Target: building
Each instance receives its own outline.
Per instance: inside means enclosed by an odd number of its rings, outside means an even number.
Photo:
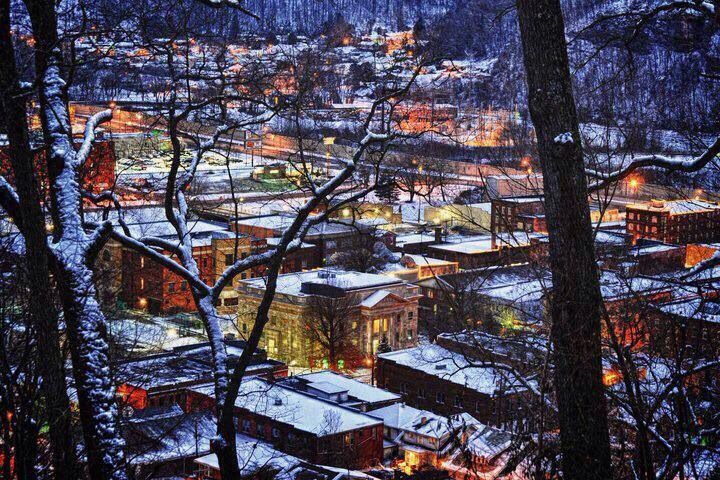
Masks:
[[[543,179],[542,175],[529,173],[530,174],[500,174],[486,176],[485,183],[488,198],[492,199],[512,197],[524,197],[541,194],[543,190]]]
[[[446,275],[458,272],[459,266],[457,262],[443,260],[422,255],[410,254],[403,254],[396,263],[387,263],[380,273],[400,279],[410,283],[415,283],[425,279],[440,275]]]
[[[110,139],[100,138],[94,142],[86,160],[79,170],[82,188],[97,193],[112,188],[115,184],[116,177],[115,173],[116,161],[114,142]],[[47,165],[43,149],[37,149],[33,160],[34,168],[39,186],[43,191],[48,192],[49,182],[47,174]],[[10,163],[9,154],[9,147],[2,145],[0,149],[0,174],[14,185],[14,177]]]
[[[122,306],[147,311],[154,314],[169,314],[195,311],[194,300],[187,281],[165,266],[152,260],[115,240],[110,240],[103,249],[96,264],[96,269],[103,275],[101,296],[113,301],[118,298]],[[236,261],[265,251],[277,245],[278,238],[257,238],[231,232],[225,223],[195,219],[189,222],[193,243],[192,253],[202,280],[211,286],[225,269]],[[134,238],[150,236],[166,240],[172,244],[177,244],[177,234],[173,226],[166,220],[162,207],[153,205],[124,209],[124,222]],[[303,242],[298,250],[291,253],[284,259],[281,271],[299,271],[319,267],[315,246]],[[237,311],[237,286],[240,281],[262,275],[263,266],[238,273],[233,282],[221,292],[217,305],[219,312],[225,314]],[[171,258],[177,257],[175,252],[164,250],[163,254]],[[92,216],[100,216],[102,212],[95,210],[87,213]]]
[[[416,409],[403,403],[398,403],[389,406],[368,412],[368,414],[383,421],[386,444],[386,458],[399,458],[394,466],[408,473],[426,467],[440,469],[443,460],[454,446],[453,441],[460,428],[460,424],[454,425],[450,419],[429,411]]]
[[[114,365],[114,375],[117,385],[117,395],[121,405],[137,411],[152,407],[178,405],[184,405],[186,387],[206,383],[213,380],[212,358],[209,342],[175,348],[171,351],[124,361]],[[279,378],[287,376],[287,366],[279,361],[268,359],[264,351],[258,349],[253,356],[247,368],[247,375],[271,378]],[[225,340],[225,346],[229,368],[233,368],[237,363],[245,347],[245,341]]]
[[[373,410],[399,402],[402,398],[396,394],[354,379],[336,372],[326,370],[322,371],[291,376],[282,380],[282,385],[344,406],[353,408],[363,411]]]
[[[238,434],[236,438],[238,463],[242,478],[297,480],[376,480],[372,476],[353,470],[340,469],[335,467],[316,465],[275,449],[270,444],[245,435]],[[194,460],[197,467],[196,476],[197,480],[221,480],[219,463],[215,454],[210,453]]]
[[[412,348],[379,354],[376,363],[377,384],[391,391],[402,394],[405,402],[409,405],[419,409],[428,410],[447,416],[468,413],[485,424],[501,426],[520,424],[529,413],[527,402],[529,392],[526,385],[534,385],[533,381],[507,374],[494,367],[481,367],[473,365],[468,357],[435,344],[427,344]]]
[[[385,337],[392,349],[404,348],[415,344],[417,337],[417,312],[419,295],[417,287],[390,276],[328,269],[280,275],[277,280],[277,290],[269,314],[270,321],[264,329],[261,345],[271,357],[280,359],[292,365],[304,365],[315,364],[328,366],[327,352],[308,333],[310,325],[314,325],[313,316],[318,305],[333,301],[328,299],[345,299],[337,308],[342,308],[346,323],[350,328],[346,335],[345,352],[349,357],[345,366],[350,366],[351,361],[362,361],[376,352],[379,344]],[[254,316],[265,290],[265,281],[260,279],[240,281],[239,291],[240,305],[238,312],[238,327],[241,333],[247,333],[254,322]]]
[[[712,243],[720,240],[720,207],[714,203],[698,200],[677,200],[671,201],[653,200],[646,203],[633,204],[626,207],[626,218],[627,232],[633,235],[634,242],[640,239],[648,239],[670,244],[683,245],[689,243]]]
[[[658,315],[650,315],[646,318],[651,350],[655,353],[672,358],[679,356],[690,359],[717,359],[720,354],[720,346],[716,340],[720,334],[720,303],[715,299],[696,297],[686,299],[676,300],[658,305]]]
[[[192,476],[198,468],[193,459],[211,453],[210,441],[217,433],[217,424],[211,412],[198,412],[186,413],[177,405],[166,407],[152,408],[124,416],[121,420],[122,433],[126,443],[125,447],[128,475],[132,480],[138,480],[150,478],[187,478]]]
[[[447,242],[427,246],[427,251],[429,256],[451,262],[456,262],[461,269],[470,269],[495,265],[505,265],[528,262],[541,257],[545,247],[540,243],[533,242],[533,239],[539,238],[540,234],[515,231],[496,234],[465,237],[460,237]]]
[[[315,245],[319,250],[315,258],[320,258],[323,266],[329,264],[333,254],[346,251],[382,240],[388,247],[394,247],[395,239],[394,233],[378,227],[376,222],[353,221],[351,217],[347,220],[337,220],[323,222],[310,228],[304,238],[304,242]],[[271,215],[248,218],[238,219],[231,222],[231,229],[239,233],[258,238],[280,237],[296,218],[294,215]]]
[[[432,206],[428,206],[424,208],[423,214],[425,222],[430,224],[443,226],[446,230],[448,228],[459,227],[471,231],[482,233],[489,233],[491,226],[491,202],[486,202],[463,205],[459,204],[449,204],[436,207]]]
[[[517,231],[526,232],[546,232],[544,201],[544,196],[514,196],[516,197],[498,198],[491,199],[491,214],[490,231],[494,234]]]
[[[312,463],[342,468],[361,469],[379,464],[382,458],[383,432],[382,422],[357,410],[255,377],[243,380],[235,405],[236,428],[239,433],[271,444],[274,448]],[[214,388],[212,384],[189,387],[185,411],[190,412],[214,408]]]

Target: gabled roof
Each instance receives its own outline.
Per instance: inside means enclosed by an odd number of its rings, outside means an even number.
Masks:
[[[387,290],[382,289],[373,293],[362,301],[360,304],[361,307],[366,308],[373,308],[384,300],[389,298],[402,303],[408,303],[409,301],[401,296]]]

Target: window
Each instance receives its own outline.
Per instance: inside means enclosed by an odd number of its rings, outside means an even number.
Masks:
[[[436,403],[440,404],[444,404],[445,402],[445,396],[444,392],[440,392],[440,391],[436,393]]]
[[[272,438],[276,439],[280,437],[280,431],[279,429],[274,427],[273,429],[272,427]]]
[[[187,289],[187,281],[182,281],[181,284],[181,291],[186,291]]]
[[[228,266],[234,264],[235,258],[234,254],[225,254],[225,265]]]
[[[175,289],[175,284],[174,282],[170,282],[168,285],[168,290],[170,293],[174,293]]]
[[[462,398],[460,395],[456,395],[454,399],[454,406],[460,408],[462,407]]]
[[[227,297],[224,302],[225,306],[237,306],[239,302],[239,301],[238,297]]]
[[[241,423],[241,428],[243,432],[248,433],[250,432],[251,427],[251,423],[249,420],[245,419],[243,419]]]
[[[141,269],[144,268],[145,263],[145,259],[144,256],[141,256],[140,259],[140,267]]]
[[[144,290],[145,288],[145,283],[144,278],[140,278],[140,290]]]
[[[425,399],[426,397],[426,392],[424,388],[423,387],[419,387],[418,390],[418,398]]]
[[[263,425],[258,423],[256,426],[256,435],[259,437],[263,437],[264,435],[264,430]]]
[[[102,257],[104,261],[110,261],[111,259],[111,255],[109,251],[107,250],[103,250],[103,254]]]
[[[408,384],[405,382],[404,381],[401,385],[401,393],[406,394],[407,394],[408,390]]]
[[[381,321],[383,320],[379,319],[375,319],[374,321],[373,319],[373,333],[379,333],[380,331]]]
[[[408,314],[408,319],[412,320],[414,317],[414,313],[413,311],[409,311]]]

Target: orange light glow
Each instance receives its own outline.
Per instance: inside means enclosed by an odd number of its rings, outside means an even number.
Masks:
[[[603,377],[602,381],[605,386],[611,386],[616,384],[620,381],[621,377],[619,373],[613,370],[608,370],[603,373]]]

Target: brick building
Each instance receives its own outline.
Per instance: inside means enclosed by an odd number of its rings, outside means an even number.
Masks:
[[[720,240],[720,208],[717,204],[698,200],[677,200],[673,201],[653,200],[646,203],[628,205],[626,209],[626,218],[627,232],[633,236],[634,241],[641,239],[648,239],[670,244],[679,244],[713,242]]]
[[[344,352],[349,357],[343,361],[349,367],[351,362],[360,361],[376,352],[379,344],[385,336],[392,349],[403,348],[414,345],[417,340],[417,312],[419,295],[418,288],[401,280],[389,276],[337,270],[324,269],[313,271],[280,275],[277,281],[277,292],[269,313],[270,321],[265,328],[260,345],[267,350],[269,355],[291,364],[307,365],[315,363],[323,364],[322,360],[326,354],[323,348],[307,334],[313,313],[313,306],[325,299],[347,299],[347,305],[342,305],[350,329],[346,338],[350,343]],[[238,326],[241,333],[248,332],[254,320],[254,316],[265,289],[265,282],[261,279],[240,281],[239,294]]]
[[[515,196],[517,197],[499,198],[495,198],[491,200],[491,207],[490,230],[493,234],[516,231],[529,232],[546,232],[544,202],[543,196]]]
[[[97,270],[102,271],[101,295],[110,299],[117,298],[127,307],[145,310],[155,314],[170,314],[180,312],[191,312],[195,310],[194,301],[187,281],[166,267],[111,239],[105,247],[96,264]],[[193,257],[197,263],[201,280],[211,285],[227,266],[250,255],[263,252],[277,244],[277,238],[257,238],[231,232],[224,223],[199,220],[190,221],[190,228],[193,239]],[[133,237],[151,236],[166,239],[171,242],[176,241],[176,232],[159,207],[152,206],[125,210],[125,222]],[[292,272],[316,268],[319,264],[315,246],[303,242],[300,248],[285,257],[281,272]],[[233,313],[237,310],[238,298],[236,287],[241,280],[263,275],[263,266],[238,274],[233,283],[221,292],[217,305],[220,313]],[[163,250],[164,255],[173,258],[176,253]],[[101,215],[97,210],[88,215]]]
[[[213,379],[210,347],[209,343],[200,343],[175,348],[169,352],[146,356],[121,362],[114,366],[114,377],[117,384],[117,394],[122,407],[131,407],[135,410],[143,410],[149,407],[185,405],[185,392],[188,387],[209,382]],[[270,379],[287,377],[287,366],[279,361],[268,359],[264,350],[256,350],[247,368],[247,376],[263,376]],[[231,369],[236,365],[246,345],[244,341],[226,340],[224,343],[228,360],[228,365]]]
[[[353,469],[360,469],[379,464],[382,458],[383,446],[383,422],[356,410],[258,378],[251,378],[243,381],[235,405],[236,428],[239,433],[270,443],[274,448],[316,464]],[[212,409],[215,405],[213,384],[189,388],[185,409],[187,412]]]
[[[115,184],[115,175],[116,159],[114,141],[100,137],[93,145],[87,159],[79,170],[82,187],[95,193],[108,189]],[[48,186],[47,166],[44,151],[40,149],[36,151],[33,162],[39,185],[42,192],[47,192]],[[9,146],[0,146],[0,173],[13,185],[14,177],[8,155]]]
[[[466,356],[435,344],[431,344],[377,355],[376,372],[378,385],[390,391],[402,394],[406,403],[415,408],[432,411],[446,416],[467,413],[488,425],[504,426],[519,423],[530,413],[527,409],[528,390],[519,382],[493,368],[474,366]]]

